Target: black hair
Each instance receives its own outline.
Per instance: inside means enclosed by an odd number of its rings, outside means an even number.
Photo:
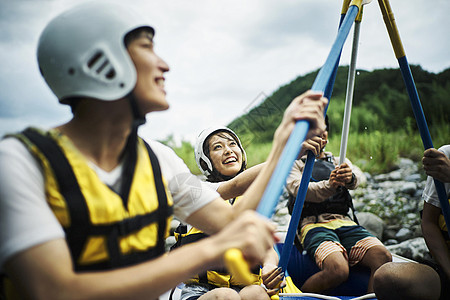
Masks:
[[[153,39],[154,33],[154,29],[150,27],[139,27],[127,33],[124,38],[124,44],[127,49],[131,42],[137,39],[141,36],[142,33],[148,33]]]

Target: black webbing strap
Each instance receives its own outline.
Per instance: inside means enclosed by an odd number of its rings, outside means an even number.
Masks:
[[[64,228],[74,264],[75,265],[79,257],[86,242],[87,236],[91,226],[88,209],[84,196],[81,191],[75,175],[66,157],[61,149],[53,139],[47,136],[41,134],[35,130],[28,128],[22,132],[30,141],[36,145],[45,156],[49,162],[52,168],[59,186],[60,192],[65,199],[67,204],[70,217],[71,226]]]
[[[208,235],[202,232],[197,232],[199,233],[195,233],[182,236],[180,234],[179,241],[180,241],[179,246],[181,246],[192,243],[196,242],[204,238],[208,237]]]
[[[172,207],[169,207],[165,188],[163,183],[161,169],[157,157],[147,143],[143,141],[146,147],[148,153],[152,168],[158,200],[158,209],[154,212],[118,222],[114,227],[113,225],[107,239],[107,245],[112,266],[128,266],[160,255],[165,252],[165,233],[167,229],[167,219],[172,213]],[[146,226],[156,221],[158,225],[158,229],[157,241],[155,247],[145,252],[122,255],[119,248],[119,237],[125,236]],[[126,189],[121,191],[122,199],[127,200],[123,203],[126,205],[128,196],[131,188],[132,180],[137,160],[137,136],[134,150],[129,148],[128,166],[125,167],[123,180],[127,180],[130,182],[121,186]],[[134,139],[131,137],[128,143]],[[125,199],[123,195],[127,195]],[[97,226],[101,230],[100,226]]]
[[[144,140],[144,143],[147,149],[153,171],[154,180],[158,198],[159,206],[157,211],[159,212],[158,229],[158,240],[155,248],[159,250],[161,254],[165,252],[165,233],[167,229],[167,218],[169,213],[172,214],[172,206],[169,211],[169,209],[167,197],[165,188],[163,183],[161,169],[158,160],[156,156],[148,144]]]
[[[122,174],[122,182],[118,193],[122,200],[124,208],[127,209],[128,207],[128,202],[129,194],[133,180],[137,159],[137,128],[132,131],[128,138],[127,143],[125,147],[125,154],[123,167]]]
[[[207,271],[206,271],[204,272],[203,272],[199,274],[198,275],[199,279],[199,283],[204,284],[208,284]]]

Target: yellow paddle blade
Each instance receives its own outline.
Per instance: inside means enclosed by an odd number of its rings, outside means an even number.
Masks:
[[[253,283],[254,279],[250,270],[249,264],[247,262],[244,258],[241,251],[238,249],[234,248],[226,251],[224,257],[226,266],[231,275],[236,278],[236,280],[245,284],[246,285],[250,285]]]
[[[284,279],[286,280],[286,285],[282,290],[281,292],[284,293],[302,293],[295,285],[292,280],[290,276],[288,276]]]

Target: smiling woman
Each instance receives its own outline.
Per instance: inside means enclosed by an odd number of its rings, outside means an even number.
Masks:
[[[228,133],[224,132],[220,132],[213,135],[209,137],[206,143],[208,146],[211,159],[213,166],[217,171],[218,173],[228,177],[233,177],[241,171],[243,166],[242,161],[242,151],[236,140]]]
[[[198,167],[207,178],[207,182],[210,187],[218,191],[222,198],[227,200],[230,205],[234,205],[242,200],[240,196],[254,180],[263,166],[262,164],[246,170],[247,160],[245,151],[238,137],[231,129],[222,126],[206,128],[198,136],[195,149],[195,156]],[[278,257],[275,251],[271,251],[264,261],[262,269],[258,268],[253,268],[253,284],[247,286],[225,270],[215,268],[199,274],[187,281],[182,291],[180,300],[209,299],[269,299],[269,295],[275,293],[274,288],[280,284],[283,278],[281,270],[276,268],[278,261]],[[173,248],[177,248],[197,241],[207,237],[208,235],[194,227],[181,224],[176,230],[177,242]],[[261,288],[261,282],[266,288]]]
[[[197,139],[195,150],[196,163],[209,182],[219,182],[230,179],[246,169],[247,163],[247,159],[246,154],[238,137],[231,129],[222,126],[207,128],[201,132]]]

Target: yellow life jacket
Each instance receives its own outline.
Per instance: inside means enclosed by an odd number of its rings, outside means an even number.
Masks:
[[[194,284],[206,284],[213,285],[219,287],[242,287],[247,285],[243,283],[238,281],[224,268],[215,268],[217,269],[209,270],[197,275],[185,282],[187,284],[193,283]],[[179,225],[175,232],[175,238],[177,239],[177,243],[175,245],[172,249],[187,244],[195,242],[209,236],[200,230],[193,227],[187,232],[187,226],[183,224]],[[253,282],[252,284],[259,284],[262,282],[261,275],[261,271],[259,266],[252,270]],[[231,206],[238,198],[227,200]]]
[[[113,269],[136,264],[162,255],[165,251],[165,239],[169,233],[173,202],[160,168],[157,158],[147,143],[140,138],[136,147],[132,146],[124,162],[120,195],[102,182],[83,156],[74,146],[68,138],[55,129],[45,132],[30,128],[17,136],[28,148],[37,159],[43,168],[47,202],[64,229],[74,265],[75,271]]]

